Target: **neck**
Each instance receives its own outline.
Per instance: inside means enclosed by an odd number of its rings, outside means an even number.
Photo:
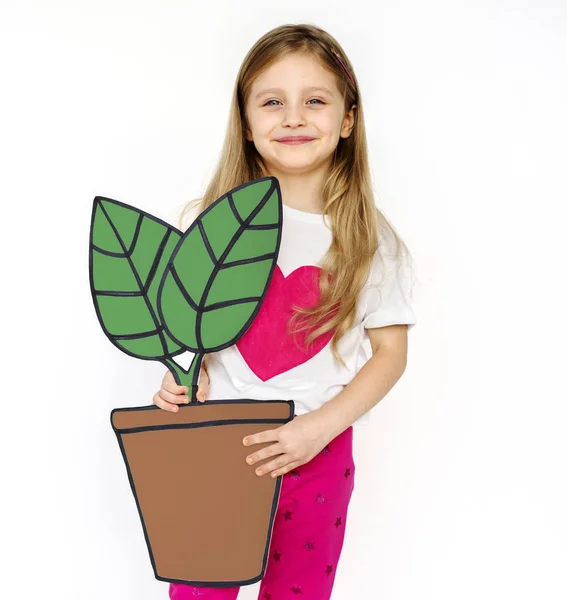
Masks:
[[[322,189],[328,173],[328,166],[307,173],[297,173],[283,172],[273,168],[269,168],[269,175],[276,177],[279,182],[282,195],[282,203],[292,208],[311,213],[323,214],[324,208],[322,197]]]

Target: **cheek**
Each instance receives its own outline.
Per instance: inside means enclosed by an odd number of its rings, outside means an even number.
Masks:
[[[336,115],[332,114],[321,114],[318,118],[313,121],[315,125],[323,135],[334,138],[339,135],[341,126],[341,120]]]
[[[266,116],[263,116],[254,118],[254,120],[250,122],[250,127],[256,139],[260,142],[271,134],[277,126],[277,123],[274,119],[266,118]]]

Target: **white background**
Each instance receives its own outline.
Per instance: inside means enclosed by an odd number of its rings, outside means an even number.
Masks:
[[[418,279],[414,294],[418,324],[411,333],[408,367],[401,380],[374,410],[371,427],[355,430],[356,487],[332,600],[375,598],[385,600],[562,599],[566,597],[567,523],[566,510],[565,269],[567,7],[562,1],[454,1],[296,2],[66,1],[32,2],[3,2],[0,17],[2,245],[3,382],[1,531],[2,559],[1,597],[70,600],[155,600],[167,598],[168,584],[154,579],[137,512],[109,415],[114,407],[149,405],[164,372],[162,364],[132,359],[108,342],[96,318],[88,283],[88,237],[93,196],[110,196],[170,221],[174,208],[201,194],[220,153],[235,76],[247,49],[268,30],[283,23],[315,23],[337,37],[354,64],[362,92],[376,194],[381,207],[413,251]],[[241,589],[239,599],[255,600],[258,584]]]

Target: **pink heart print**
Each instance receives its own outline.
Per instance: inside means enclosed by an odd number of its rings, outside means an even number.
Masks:
[[[310,307],[316,304],[320,296],[319,285],[320,267],[309,265],[300,267],[285,277],[277,264],[276,264],[268,290],[260,309],[251,325],[244,335],[237,341],[236,346],[247,364],[257,377],[264,381],[304,363],[320,352],[331,340],[334,330],[329,331],[315,340],[308,351],[302,348],[308,332],[303,331],[296,334],[296,340],[300,348],[294,343],[292,335],[287,333],[286,326],[293,312],[292,306]]]

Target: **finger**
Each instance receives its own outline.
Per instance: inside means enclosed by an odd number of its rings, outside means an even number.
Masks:
[[[243,445],[248,446],[264,442],[273,441],[279,441],[278,432],[279,427],[276,429],[266,430],[252,435],[246,436],[243,440]]]
[[[184,404],[188,403],[189,399],[188,395],[182,394],[175,394],[168,391],[163,388],[161,388],[158,393],[161,399],[170,403],[177,404]]]
[[[188,390],[188,386],[182,386],[177,384],[172,373],[168,370],[164,376],[162,383],[162,389],[172,394],[186,394]]]
[[[210,381],[210,379],[208,373],[203,369],[201,369],[199,379],[199,386],[205,386],[208,388]]]
[[[174,404],[169,403],[160,397],[159,393],[156,393],[153,398],[153,404],[164,410],[172,412],[178,412],[179,408]]]
[[[275,443],[262,449],[247,456],[246,461],[250,464],[255,464],[262,460],[269,458],[273,456],[283,454],[283,450],[281,444]]]
[[[208,356],[206,354],[202,361],[201,366],[201,367],[208,375],[208,368],[207,364],[208,360]]]
[[[204,402],[209,391],[209,387],[210,381],[208,373],[201,365],[199,381],[198,383],[197,398],[198,401]]]
[[[267,463],[256,468],[256,474],[260,476],[276,470],[282,469],[291,462],[289,456],[284,454],[274,460]]]
[[[208,393],[209,391],[209,380],[208,376],[205,375],[200,378],[199,382],[197,395],[198,399],[204,399]]]
[[[301,464],[301,461],[295,461],[283,467],[275,470],[271,472],[271,477],[277,477],[281,475],[283,475],[291,471]]]

